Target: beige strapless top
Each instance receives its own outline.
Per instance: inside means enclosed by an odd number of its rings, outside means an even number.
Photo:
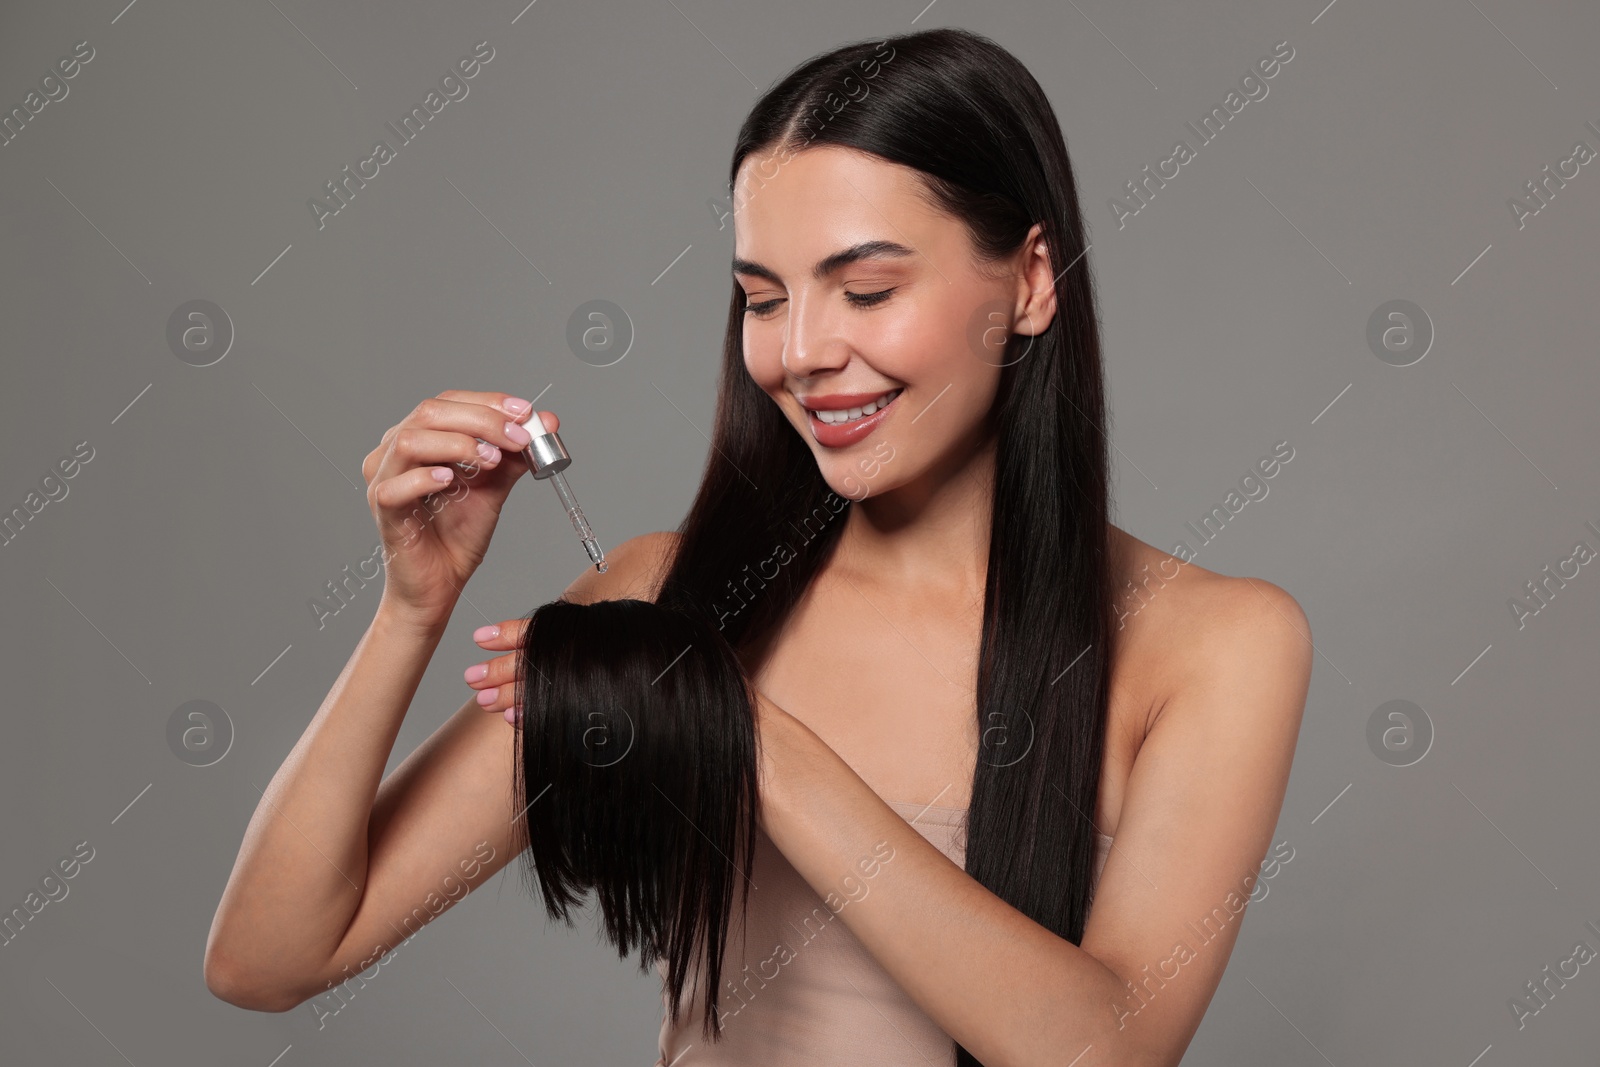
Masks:
[[[656,964],[663,981],[658,1067],[709,1067],[723,1065],[775,1067],[829,1067],[954,1065],[954,1042],[902,989],[799,874],[764,833],[757,831],[747,916],[732,915],[722,977],[722,1037],[713,1043],[701,1035],[705,990],[696,988],[676,1026],[667,1013],[664,960]],[[958,866],[964,865],[965,843],[962,824],[966,809],[893,802],[889,805]],[[1100,833],[1094,871],[1097,884],[1113,839]],[[871,881],[861,878],[870,894]]]

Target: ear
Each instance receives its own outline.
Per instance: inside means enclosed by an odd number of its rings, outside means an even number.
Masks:
[[[1047,242],[1043,239],[1041,224],[1034,223],[1019,253],[1021,257],[1012,333],[1036,336],[1043,333],[1052,322],[1056,312],[1055,276]]]

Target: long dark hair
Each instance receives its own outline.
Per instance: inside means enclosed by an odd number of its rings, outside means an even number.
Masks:
[[[1035,222],[1049,247],[1058,313],[1039,336],[1012,335],[998,361],[1003,367],[991,419],[997,446],[976,705],[979,744],[967,817],[966,871],[995,894],[1069,942],[1081,944],[1090,895],[1113,634],[1106,414],[1097,316],[1073,171],[1059,125],[1041,86],[1012,54],[985,36],[959,29],[941,28],[840,47],[797,66],[758,100],[739,132],[729,171],[730,193],[742,163],[754,152],[831,145],[856,149],[917,171],[932,201],[965,225],[985,261],[1015,252]],[[742,292],[735,282],[730,300],[711,450],[657,601],[703,612],[742,653],[758,646],[791,611],[838,541],[851,502],[830,490],[804,441],[745,369],[742,347]],[[969,1067],[979,1061],[957,1043],[957,1063]]]
[[[641,970],[663,959],[670,1014],[677,1019],[691,970],[717,992],[732,908],[746,906],[757,825],[758,779],[753,691],[733,649],[705,619],[635,598],[580,604],[559,598],[533,610],[519,656],[517,704],[522,708],[513,784],[524,886],[542,895],[548,915],[575,926],[571,911],[596,891],[603,933],[624,960],[639,950]],[[704,1004],[703,1033],[714,1041],[721,1033],[715,995]]]

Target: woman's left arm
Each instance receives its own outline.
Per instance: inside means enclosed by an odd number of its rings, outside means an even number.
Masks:
[[[1281,808],[1309,682],[1312,651],[1306,617],[1290,595],[1272,584],[1242,578],[1184,656],[1198,665],[1162,705],[1131,770],[1112,851],[1102,873],[1081,945],[1075,945],[1030,919],[968,875],[884,802],[848,764],[800,721],[762,696],[760,712],[762,827],[792,865],[925,1013],[989,1067],[1177,1065],[1221,979]]]

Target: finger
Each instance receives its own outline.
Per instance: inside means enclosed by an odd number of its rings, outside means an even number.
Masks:
[[[395,436],[387,437],[390,444],[381,445],[364,459],[361,468],[363,477],[369,484],[387,477],[396,477],[410,468],[422,464],[453,465],[464,471],[466,477],[472,477],[480,470],[495,468],[510,456],[525,470],[526,463],[517,452],[508,453],[496,446],[459,434],[447,434],[437,437],[424,436],[440,432],[407,428],[398,448],[393,444]]]
[[[429,494],[445,491],[455,477],[455,473],[450,467],[426,466],[410,470],[376,483],[371,490],[373,500],[381,510],[400,510]]]
[[[501,714],[516,703],[517,693],[516,677],[519,657],[516,653],[508,653],[483,663],[475,664],[464,671],[464,678],[471,687],[478,690],[475,699],[479,707],[488,712]]]
[[[438,399],[497,408],[506,414],[519,418],[527,413],[532,405],[530,401],[504,392],[492,391],[459,390],[449,389],[437,394]]]
[[[533,417],[527,414],[532,406],[530,401],[504,393],[460,390],[447,390],[437,395],[437,399],[495,408],[512,417],[511,421],[522,424],[531,423]],[[552,412],[541,410],[538,414],[546,431],[553,432],[559,429],[559,418]]]
[[[520,648],[526,633],[528,619],[513,619],[481,627],[473,633],[473,641],[485,649],[501,651]]]
[[[477,693],[476,702],[483,711],[490,713],[502,714],[508,708],[514,705],[515,697],[515,686],[508,684],[481,690]]]
[[[388,445],[398,431],[412,425],[417,425],[421,423],[408,415],[407,419],[388,428],[381,437],[378,451],[382,451],[384,446]],[[527,423],[528,419],[513,419],[509,421]],[[412,415],[416,414],[415,408]]]
[[[502,685],[509,686],[514,684],[521,653],[511,652],[474,664],[463,672],[463,678],[470,686],[476,689],[494,688]]]
[[[402,428],[392,439],[387,453],[378,464],[373,476],[375,481],[398,476],[410,469],[425,465],[457,465],[475,475],[479,469],[491,469],[500,465],[508,453],[493,444],[479,441],[467,434],[413,426]]]
[[[531,418],[525,413],[513,418],[499,407],[438,397],[424,399],[399,425],[391,441],[396,442],[402,439],[407,428],[421,428],[458,433],[481,439],[509,451],[518,452],[529,443],[535,431],[543,432],[539,424],[531,430],[522,424]]]
[[[493,413],[487,418],[480,412],[475,423],[463,431],[458,416],[447,427],[438,425],[439,406],[453,402],[453,396],[479,397],[489,399],[505,394],[479,394],[448,391],[433,400],[438,403],[430,407],[426,400],[404,420],[388,428],[383,434],[377,447],[362,462],[363,477],[370,483],[377,476],[383,461],[389,455],[391,443],[402,430],[418,425],[434,428],[453,428],[460,432],[470,432],[475,439],[480,438],[518,456],[526,440],[505,424],[509,422],[519,425],[531,437],[541,428],[551,433],[559,428],[559,419],[553,412],[539,411],[540,423],[534,424],[525,407],[509,420],[502,419],[499,413]],[[510,398],[500,402],[501,411],[519,406],[518,398]],[[479,408],[488,410],[487,406],[479,404]]]

